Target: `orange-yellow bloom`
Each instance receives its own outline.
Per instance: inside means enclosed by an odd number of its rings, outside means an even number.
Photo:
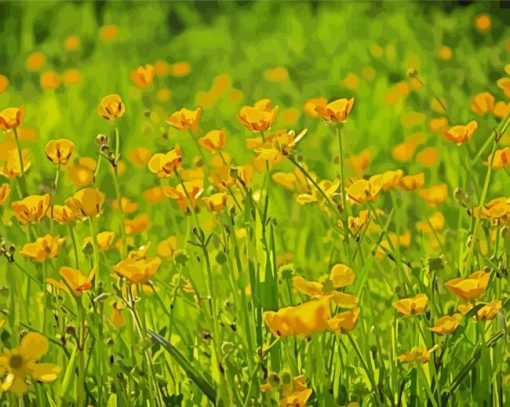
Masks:
[[[174,113],[167,119],[167,123],[173,127],[180,131],[186,131],[191,129],[193,130],[197,128],[198,126],[199,119],[201,115],[201,108],[197,108],[195,111],[184,108]]]
[[[170,187],[165,189],[165,195],[169,198],[175,200],[178,204],[182,212],[188,214],[192,212],[190,210],[197,211],[200,203],[199,198],[203,191],[203,180],[194,180],[192,181],[186,181],[177,185],[177,187]],[[188,207],[191,203],[192,208]]]
[[[455,278],[450,280],[445,283],[446,288],[453,294],[458,297],[464,300],[469,301],[480,297],[483,292],[486,288],[489,282],[490,274],[483,271],[478,271],[465,278]]]
[[[14,129],[20,125],[24,115],[24,109],[21,107],[18,108],[14,107],[6,108],[0,111],[0,129],[6,131]]]
[[[331,102],[326,105],[326,106],[319,104],[316,106],[316,110],[320,117],[330,124],[336,122],[345,122],[353,106],[354,102],[354,98],[346,99],[347,98],[342,98]]]
[[[45,153],[47,157],[53,164],[58,165],[66,165],[68,162],[73,152],[74,148],[74,144],[70,141],[66,139],[58,139],[56,140],[52,140],[47,143],[45,149]]]
[[[376,175],[367,180],[363,179],[357,180],[347,187],[346,192],[349,199],[355,203],[359,204],[362,203],[375,200],[378,197],[383,185],[383,175]]]
[[[145,256],[145,252],[141,254],[136,251],[129,253],[128,258],[117,263],[113,268],[114,272],[120,276],[125,278],[133,284],[146,283],[157,271],[161,264],[161,259],[157,257],[150,259]]]
[[[157,249],[157,254],[162,257],[169,259],[173,258],[173,256],[176,251],[178,247],[177,238],[174,236],[169,236],[168,238],[163,240],[158,244]]]
[[[442,183],[435,185],[428,188],[422,188],[417,191],[418,194],[424,201],[430,205],[437,205],[441,204],[445,202],[448,196],[448,187],[446,183]]]
[[[445,138],[457,144],[461,144],[461,143],[470,141],[474,133],[478,127],[478,123],[472,119],[468,124],[464,125],[456,125],[448,129],[444,134]]]
[[[430,359],[430,353],[438,347],[434,347],[428,350],[426,347],[415,347],[409,351],[399,356],[398,358],[401,363],[408,363],[412,364],[419,363],[427,363]]]
[[[48,211],[49,218],[52,214],[54,220],[61,224],[67,224],[76,221],[78,217],[75,211],[70,207],[66,205],[54,205],[52,211]]]
[[[404,176],[400,179],[400,184],[399,182],[400,187],[408,191],[418,189],[422,187],[425,181],[424,173],[417,173],[419,174]]]
[[[182,155],[181,150],[179,145],[176,145],[174,148],[166,153],[157,153],[152,156],[148,163],[148,167],[151,172],[155,174],[160,178],[165,178],[169,177],[181,166],[182,160]]]
[[[476,95],[471,101],[471,110],[475,113],[481,116],[487,113],[491,113],[494,109],[495,103],[495,98],[491,93],[487,92],[483,92]]]
[[[0,186],[0,205],[3,205],[6,201],[10,194],[11,189],[10,184],[6,183],[5,183]]]
[[[452,334],[456,330],[460,323],[462,319],[462,314],[455,314],[452,316],[445,316],[438,319],[435,323],[433,327],[429,328],[431,331],[439,335],[443,335]]]
[[[155,71],[153,65],[147,64],[144,66],[140,66],[136,69],[130,72],[130,77],[133,82],[138,88],[143,89],[152,85]]]
[[[494,151],[494,157],[489,157],[486,163],[489,164],[492,162],[492,168],[496,170],[497,170],[510,166],[510,147],[505,148]]]
[[[410,316],[422,313],[425,309],[428,303],[428,298],[426,294],[419,294],[414,297],[404,298],[400,300],[396,301],[392,303],[393,307],[399,312],[405,316]]]
[[[60,246],[62,246],[65,241],[65,239],[58,236],[52,236],[48,234],[43,237],[37,238],[35,242],[30,242],[25,244],[22,249],[21,252],[22,255],[31,259],[38,262],[42,262],[48,258],[52,258],[57,257]]]
[[[337,334],[341,334],[350,331],[355,328],[360,313],[360,309],[356,308],[355,310],[338,313],[334,316],[328,320],[329,329]]]
[[[104,201],[104,194],[97,189],[93,187],[88,187],[76,192],[72,197],[68,198],[64,203],[75,212],[77,216],[83,219],[88,217],[95,216],[99,215],[102,211],[102,205]]]
[[[122,117],[125,111],[125,106],[121,99],[120,95],[112,94],[107,96],[103,97],[97,109],[99,116],[107,120],[111,121],[116,119]]]
[[[62,267],[59,273],[67,285],[75,295],[79,295],[88,289],[92,288],[92,282],[96,273],[96,268],[94,267],[86,277],[80,272],[82,271],[69,267]]]
[[[19,201],[12,202],[11,206],[18,220],[22,224],[33,224],[39,222],[43,218],[44,218],[49,207],[51,198],[49,194],[43,195],[31,195]]]
[[[213,153],[225,147],[227,139],[227,134],[226,136],[225,130],[221,129],[222,130],[212,130],[208,132],[205,136],[201,137],[198,141],[200,145],[210,152]]]
[[[271,109],[271,103],[269,99],[263,99],[256,102],[254,106],[246,106],[242,107],[238,116],[237,117],[243,126],[247,129],[253,132],[264,132],[271,128],[276,118],[279,109],[278,105]]]
[[[303,109],[308,114],[313,117],[318,117],[319,115],[318,111],[317,110],[318,107],[324,108],[326,107],[328,103],[326,98],[324,97],[318,97],[316,98],[312,98],[310,99],[304,104]]]
[[[212,195],[208,197],[204,197],[203,200],[205,207],[211,212],[218,212],[226,208],[232,204],[232,198],[224,192],[220,192]]]
[[[95,243],[92,236],[86,237],[83,241],[83,246],[92,245],[96,244],[97,249],[101,251],[106,251],[112,248],[115,237],[115,233],[110,231],[105,231],[97,234]]]

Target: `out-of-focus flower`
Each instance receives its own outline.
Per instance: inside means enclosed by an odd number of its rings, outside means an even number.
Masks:
[[[279,68],[268,69],[264,71],[264,77],[267,81],[274,82],[282,82],[287,80],[289,76],[287,69],[284,67],[277,67]]]
[[[355,181],[347,187],[346,192],[349,199],[355,203],[360,204],[369,201],[373,201],[378,197],[383,185],[383,175],[376,175],[369,178],[368,180],[362,179]]]
[[[0,73],[0,96],[6,90],[9,84],[9,79],[6,77],[8,76],[2,75]]]
[[[102,207],[104,200],[104,194],[94,187],[87,187],[77,192],[65,201],[65,205],[72,209],[79,217],[83,219],[85,218],[99,215],[102,211]]]
[[[473,97],[471,101],[471,110],[476,114],[483,116],[484,114],[493,112],[495,104],[495,98],[491,93],[487,92],[482,92]]]
[[[78,217],[75,211],[70,207],[66,205],[54,205],[51,212],[49,210],[47,214],[50,218],[52,214],[54,220],[61,224],[68,224],[77,220]]]
[[[421,188],[423,185],[425,180],[424,175],[424,173],[420,173],[413,175],[403,176],[400,180],[400,187],[408,191],[409,191]]]
[[[307,403],[313,392],[312,390],[307,388],[305,376],[295,376],[292,380],[290,376],[282,383],[274,383],[271,379],[268,383],[261,386],[260,390],[264,392],[269,391],[279,391],[280,398],[279,403],[281,407],[306,407]]]
[[[50,140],[46,145],[45,149],[45,153],[47,157],[53,164],[58,165],[66,165],[68,162],[74,150],[74,144],[70,140],[64,139],[59,139],[55,140]]]
[[[265,143],[262,143],[261,147],[256,148],[257,158],[264,161],[275,162],[281,162],[287,155],[291,154],[293,150],[304,137],[307,133],[307,129],[303,129],[298,135],[294,130],[286,131],[280,131],[272,135],[268,136]]]
[[[506,78],[506,77],[498,80],[497,83],[498,87],[502,89],[503,90],[506,97],[509,98],[510,98],[510,78]]]
[[[130,201],[129,197],[123,196],[121,199],[121,203],[122,211],[123,213],[128,214],[132,213],[138,210],[139,206],[139,204],[135,201]],[[117,210],[121,209],[120,208],[119,205],[119,201],[116,199],[112,201],[112,207]]]
[[[470,301],[479,298],[488,285],[490,274],[483,271],[478,271],[465,278],[455,278],[450,280],[445,283],[446,288],[454,295],[466,301]]]
[[[490,157],[487,159],[486,164],[490,164],[492,161],[492,168],[496,170],[498,170],[506,167],[510,165],[510,147],[505,148],[494,151],[494,158]]]
[[[201,108],[197,108],[196,110],[190,110],[186,108],[182,108],[181,110],[175,112],[168,117],[167,122],[169,124],[173,127],[180,131],[195,130],[198,126],[199,121],[201,114]]]
[[[319,115],[318,111],[317,110],[318,107],[324,108],[326,107],[328,103],[326,98],[324,97],[318,97],[316,98],[312,98],[310,99],[304,104],[303,109],[306,113],[313,117],[318,117]]]
[[[149,64],[144,65],[146,66],[140,66],[134,70],[130,71],[130,77],[133,82],[138,88],[143,89],[152,86],[155,71],[154,66]]]
[[[138,147],[133,149],[129,152],[129,157],[132,162],[136,165],[138,166],[142,166],[146,165],[149,161],[151,157],[151,150],[145,147]]]
[[[208,197],[204,197],[203,200],[205,207],[211,212],[218,212],[232,205],[232,198],[224,192],[220,192],[212,195]]]
[[[150,159],[148,163],[148,167],[151,172],[155,174],[160,178],[165,178],[169,177],[181,166],[182,160],[182,155],[181,150],[179,145],[174,146],[176,147],[165,153],[157,153],[153,155]]]
[[[9,107],[11,108],[6,108],[0,111],[0,129],[7,131],[11,130],[17,127],[21,124],[24,115],[24,111],[23,107]]]
[[[247,129],[253,132],[264,132],[271,128],[276,118],[279,109],[278,105],[271,109],[271,101],[268,99],[261,99],[254,104],[254,106],[246,106],[242,107],[237,117],[243,126]]]
[[[490,16],[486,14],[482,14],[482,15],[477,16],[474,23],[476,29],[481,32],[486,32],[490,29],[492,24]]]
[[[0,205],[3,205],[6,201],[10,194],[11,190],[10,184],[6,183],[5,183],[0,186]]]
[[[448,129],[444,134],[445,138],[457,144],[459,144],[470,141],[474,133],[478,127],[478,123],[474,120],[465,125],[456,125]]]
[[[177,238],[176,236],[169,236],[168,238],[163,240],[158,244],[157,249],[157,254],[162,257],[168,259],[169,259],[173,258],[174,254],[177,250],[178,247]]]
[[[124,223],[125,230],[127,234],[131,234],[140,233],[147,230],[150,225],[149,217],[147,213],[143,213],[132,219],[126,219]]]
[[[114,242],[115,236],[115,232],[109,231],[104,231],[97,234],[95,239],[91,236],[86,237],[83,241],[83,248],[89,245],[92,246],[96,245],[97,249],[101,251],[106,251],[112,248]]]
[[[22,338],[19,346],[11,350],[5,349],[3,355],[0,356],[0,370],[6,375],[2,384],[0,387],[1,391],[11,391],[20,396],[28,390],[26,378],[28,377],[35,381],[46,383],[52,382],[56,380],[60,372],[60,368],[56,365],[51,363],[42,363],[38,361],[47,353],[49,347],[49,343],[46,337],[38,333],[30,332]]]
[[[320,104],[316,105],[316,110],[319,116],[323,119],[330,124],[337,122],[345,122],[353,106],[354,102],[354,98],[346,99],[347,98],[343,98],[332,101],[325,106]]]
[[[115,25],[105,25],[100,28],[99,33],[100,38],[104,41],[112,41],[116,39],[118,37],[119,31],[118,27]]]
[[[51,198],[49,194],[43,195],[31,195],[19,201],[15,201],[10,204],[19,222],[24,225],[29,224],[33,224],[38,222],[45,217],[47,211],[50,205]]]
[[[22,174],[19,155],[18,150],[14,148],[7,151],[7,158],[4,164],[4,166],[0,171],[5,176],[10,179],[21,176]],[[23,167],[25,174],[31,166],[31,163],[28,149],[22,149],[22,155]]]
[[[485,305],[477,311],[477,316],[479,320],[484,321],[491,320],[495,318],[502,307],[502,301],[498,299],[494,301]]]
[[[205,136],[201,137],[198,141],[200,145],[210,152],[213,153],[225,147],[227,139],[226,131],[222,129],[220,130],[212,130],[208,132]]]
[[[77,69],[71,69],[67,70],[63,73],[62,78],[64,85],[69,86],[77,85],[80,82],[81,78],[81,74],[79,70]]]
[[[40,85],[43,89],[48,90],[53,90],[57,89],[60,85],[61,83],[61,79],[59,75],[55,72],[53,71],[47,71],[40,74]]]
[[[102,98],[100,104],[98,105],[97,112],[99,116],[109,121],[115,120],[118,118],[122,117],[125,111],[125,106],[120,96],[116,94],[112,94],[106,96]]]
[[[445,335],[452,334],[456,330],[460,323],[462,319],[462,314],[455,314],[452,316],[445,316],[438,319],[435,323],[433,327],[429,328],[431,331],[439,335]]]
[[[440,47],[438,51],[439,58],[446,61],[451,59],[453,54],[451,47],[445,46],[444,45]]]
[[[43,237],[37,238],[35,242],[30,242],[25,244],[22,249],[21,252],[22,255],[31,259],[38,262],[42,262],[48,258],[52,258],[57,257],[60,246],[62,246],[65,241],[65,239],[58,236],[52,236],[48,234]]]
[[[392,303],[392,306],[399,312],[405,316],[412,316],[423,312],[428,304],[428,298],[426,294],[419,294],[414,297],[404,298],[399,300]]]
[[[442,183],[435,185],[428,188],[422,188],[417,191],[418,195],[427,203],[430,205],[437,205],[441,204],[445,202],[448,196],[448,187],[446,183]]]
[[[188,75],[191,71],[191,66],[188,62],[180,61],[182,62],[177,62],[171,65],[170,68],[170,74],[175,77],[183,77]]]
[[[177,185],[177,187],[170,187],[165,189],[165,195],[169,198],[175,200],[178,204],[182,212],[186,214],[191,213],[192,210],[196,212],[198,210],[200,201],[199,198],[203,192],[203,180],[195,180],[191,181],[186,181]]]
[[[400,169],[396,169],[398,170],[393,170],[387,171],[381,174],[382,176],[382,190],[385,191],[395,188],[400,185],[400,181],[403,175],[403,171]]]
[[[35,52],[30,55],[29,56],[26,61],[26,66],[28,70],[33,71],[37,71],[41,69],[46,63],[46,56],[41,52]]]
[[[94,171],[96,167],[96,162],[93,158],[87,157],[83,157],[79,159],[76,159],[71,162],[65,167],[69,178],[73,181],[75,185],[79,188],[89,185],[93,181],[94,177]]]
[[[405,353],[398,356],[398,358],[401,363],[407,363],[411,364],[426,363],[430,360],[430,353],[437,348],[437,346],[430,349],[428,349],[425,347],[416,347]]]

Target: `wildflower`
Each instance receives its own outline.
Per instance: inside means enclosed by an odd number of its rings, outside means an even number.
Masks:
[[[437,345],[429,350],[425,347],[417,347],[413,348],[409,351],[403,354],[398,356],[399,361],[402,363],[407,363],[411,364],[418,363],[427,363],[430,359],[430,353],[437,349]]]
[[[115,237],[115,233],[110,231],[105,231],[97,234],[95,240],[90,236],[86,237],[83,241],[83,247],[88,246],[88,245],[93,246],[95,243],[97,248],[100,251],[106,251],[112,248]]]
[[[378,197],[383,185],[383,178],[380,174],[372,177],[368,180],[362,179],[355,181],[347,187],[346,192],[349,199],[354,202],[360,204],[369,201],[373,201]]]
[[[140,66],[136,69],[130,72],[130,77],[133,82],[138,88],[143,89],[148,87],[152,85],[153,80],[154,76],[154,66],[149,64],[144,65],[146,66]]]
[[[110,320],[114,326],[114,327],[119,328],[123,327],[125,324],[124,315],[123,317],[122,311],[125,307],[122,303],[118,301],[114,301],[112,304],[112,312],[110,318]]]
[[[179,145],[176,145],[176,147],[166,153],[157,153],[152,156],[147,165],[150,171],[155,174],[160,178],[164,178],[169,177],[181,166],[182,160],[182,155],[181,150]]]
[[[79,70],[77,69],[70,69],[66,71],[65,71],[62,76],[63,83],[67,86],[77,85],[80,82],[81,78],[81,74]]]
[[[497,83],[498,87],[503,90],[506,97],[509,98],[510,98],[510,78],[502,78],[497,81]],[[505,102],[501,102],[499,103],[503,103]]]
[[[18,220],[22,225],[38,223],[46,214],[50,205],[51,198],[49,194],[44,195],[31,195],[19,201],[15,201],[11,203],[11,207],[15,213]]]
[[[100,28],[99,34],[100,38],[104,41],[112,41],[116,39],[118,37],[119,31],[118,27],[115,25],[105,25]]]
[[[188,62],[180,61],[182,62],[177,62],[171,65],[170,68],[170,74],[175,77],[183,77],[187,75],[191,72],[191,66]]]
[[[498,299],[487,304],[478,310],[477,315],[478,319],[482,321],[485,321],[494,319],[502,307],[502,301]]]
[[[284,157],[292,153],[292,151],[307,133],[307,129],[303,129],[298,135],[294,130],[286,131],[280,131],[273,135],[267,137],[266,142],[261,145],[261,147],[256,149],[257,157],[258,159],[268,161],[278,162],[282,161]]]
[[[210,212],[218,212],[228,207],[231,203],[232,198],[224,192],[220,192],[212,195],[208,197],[203,197],[203,201],[205,205]]]
[[[280,406],[287,407],[287,406],[300,407],[306,407],[307,403],[313,392],[312,389],[307,388],[306,381],[305,377],[301,375],[294,378],[291,384],[283,384],[282,398],[280,400]]]
[[[400,300],[396,301],[392,303],[393,307],[399,312],[405,316],[412,316],[423,312],[428,304],[428,298],[426,294],[419,294],[414,297],[404,298]]]
[[[157,254],[162,257],[169,259],[173,258],[174,255],[178,248],[177,239],[175,236],[169,236],[168,238],[163,240],[158,244],[157,249]]]
[[[473,216],[487,219],[491,219],[497,223],[503,223],[510,219],[510,197],[500,197],[492,200],[488,202],[479,210],[479,208],[473,208]]]
[[[478,127],[478,123],[474,120],[465,125],[456,125],[450,128],[446,131],[444,133],[445,138],[457,144],[461,144],[461,143],[470,141],[474,133]]]
[[[74,144],[70,141],[66,139],[59,139],[57,140],[52,140],[47,143],[45,149],[45,153],[47,157],[53,164],[58,165],[66,165],[68,162],[73,152],[74,148]]]
[[[267,81],[274,82],[282,82],[287,80],[289,76],[287,69],[283,67],[277,67],[279,68],[268,69],[264,71],[264,77]]]
[[[417,191],[418,195],[427,203],[430,205],[436,205],[441,204],[445,202],[448,195],[448,188],[445,183],[441,183],[428,188],[422,188]]]
[[[132,202],[128,197],[124,196],[121,199],[122,212],[125,214],[129,214],[134,212],[138,210],[139,206],[137,202]],[[116,199],[112,201],[112,206],[114,209],[119,210],[120,209],[119,205],[119,201]]]
[[[371,217],[369,211],[367,210],[362,210],[357,217],[353,216],[349,216],[348,219],[348,225],[349,229],[353,235],[358,235],[363,227],[368,224],[369,221]]]
[[[7,374],[0,388],[1,392],[9,390],[20,396],[27,391],[28,387],[25,379],[28,377],[35,381],[39,381],[45,383],[51,382],[57,379],[60,369],[57,365],[49,363],[40,363],[38,362],[47,352],[49,348],[49,343],[47,339],[39,333],[30,332],[22,338],[19,346],[11,350],[5,349],[3,355],[0,356],[0,370]]]
[[[46,56],[41,52],[34,52],[28,57],[26,61],[26,65],[27,69],[33,71],[37,71],[41,69],[46,63]]]
[[[486,162],[486,164],[490,164],[492,161],[492,168],[496,170],[498,170],[506,167],[510,165],[510,147],[505,148],[494,151],[494,157],[490,156]]]
[[[92,288],[92,282],[95,276],[96,272],[96,267],[93,268],[88,275],[84,276],[81,271],[70,267],[61,267],[59,273],[63,279],[65,283],[71,290],[75,295],[81,295],[85,291]]]
[[[9,84],[9,79],[4,75],[0,75],[0,95],[5,92]]]
[[[66,167],[67,173],[69,177],[75,184],[79,188],[83,187],[90,184],[94,178],[94,171],[96,167],[96,162],[93,158],[87,157],[83,157],[70,163]]]
[[[126,219],[124,223],[124,227],[127,234],[131,234],[140,233],[147,230],[150,226],[148,214],[143,213],[132,219]]]
[[[143,147],[133,148],[129,153],[129,157],[132,162],[136,165],[138,166],[142,166],[146,165],[149,161],[151,157],[151,154],[150,149]]]
[[[102,98],[100,104],[98,105],[97,112],[99,116],[109,121],[115,120],[118,118],[122,117],[125,111],[125,106],[121,99],[119,95],[115,94],[111,94]]]
[[[75,51],[79,49],[80,47],[80,39],[77,35],[72,35],[67,37],[64,41],[64,49],[67,51]]]
[[[6,108],[0,111],[0,129],[7,131],[11,130],[17,127],[21,124],[24,114],[24,109],[21,107],[18,108],[14,107],[9,107],[11,108]]]
[[[316,110],[319,116],[323,119],[328,123],[331,124],[335,122],[345,122],[353,106],[354,102],[354,98],[350,99],[342,98],[331,102],[324,106],[320,104],[316,106]]]
[[[439,231],[444,228],[445,219],[443,213],[438,211],[429,216],[427,221],[421,221],[416,224],[416,227],[418,231],[426,233],[432,233],[435,231]]]
[[[446,288],[453,294],[458,297],[464,300],[469,301],[480,297],[483,292],[486,288],[489,282],[490,274],[483,271],[478,271],[465,278],[455,278],[450,280],[445,283]]]
[[[66,205],[54,205],[52,211],[48,211],[48,215],[50,218],[53,214],[53,219],[57,221],[58,223],[63,224],[68,224],[77,220],[78,217],[75,211],[70,207]]]
[[[399,170],[387,171],[382,174],[382,189],[383,191],[387,191],[396,187],[400,185],[400,181],[403,175],[403,171],[401,169],[397,169]]]
[[[81,190],[77,192],[71,197],[66,200],[65,204],[70,208],[82,219],[89,217],[100,215],[102,211],[102,205],[104,201],[104,194],[94,187],[89,187]]]
[[[22,174],[19,156],[19,154],[16,148],[8,150],[6,159],[3,167],[0,172],[5,176],[10,179],[21,176]],[[23,169],[25,174],[31,166],[31,162],[29,157],[29,153],[27,149],[22,149],[22,153]]]
[[[43,89],[48,90],[53,90],[57,89],[60,85],[61,83],[61,79],[58,74],[54,71],[53,72],[52,70],[41,73],[40,78],[40,85]]]
[[[462,319],[462,314],[455,314],[452,316],[445,316],[438,319],[435,323],[433,327],[429,328],[429,330],[439,335],[445,335],[452,334],[456,330],[460,323]]]
[[[37,238],[35,242],[30,242],[25,244],[22,249],[21,252],[22,255],[31,259],[38,262],[42,262],[48,258],[53,258],[57,256],[60,247],[65,241],[65,239],[58,236],[52,236],[48,234],[43,237]]]
[[[303,108],[306,113],[313,117],[318,117],[319,115],[318,110],[317,112],[318,107],[324,108],[326,107],[328,103],[326,98],[324,97],[318,97],[316,98],[312,98],[307,101],[304,105]]]
[[[195,130],[198,126],[199,119],[201,115],[201,108],[197,108],[197,109],[193,111],[185,108],[173,113],[167,120],[167,123],[178,130],[181,131]]]
[[[330,316],[329,305],[329,301],[326,297],[321,299],[308,301],[300,305],[282,308],[277,311],[268,311],[264,313],[263,318],[264,322],[275,336],[284,337],[298,335],[309,336],[315,333],[322,332],[329,328],[328,321]]]
[[[271,109],[271,103],[269,99],[263,99],[256,102],[254,106],[246,106],[242,107],[238,116],[237,117],[244,127],[253,132],[263,132],[271,128],[276,118],[279,109],[278,105]]]
[[[487,92],[476,94],[471,101],[471,110],[476,114],[483,116],[484,114],[493,112],[495,104],[495,98],[491,93]]]
[[[130,283],[134,284],[145,283],[157,272],[161,264],[161,260],[158,256],[151,259],[146,257],[146,251],[147,245],[140,250],[130,252],[127,258],[114,265],[113,269],[116,274],[127,279]]]
[[[165,195],[169,198],[173,199],[178,203],[179,207],[183,213],[191,213],[191,210],[197,212],[200,203],[199,198],[203,191],[203,180],[195,180],[193,181],[186,181],[177,185],[177,187],[170,187],[165,190]],[[191,203],[192,208],[188,207]]]
[[[221,129],[222,130],[213,130],[209,131],[206,135],[198,140],[198,143],[207,150],[212,153],[224,148],[226,144],[227,138],[227,134],[226,136],[225,130]]]
[[[483,14],[478,16],[477,16],[475,20],[475,24],[474,24],[477,30],[481,32],[485,32],[489,30],[491,27],[491,19],[489,15]]]
[[[409,191],[421,188],[423,185],[425,180],[424,175],[424,173],[419,173],[415,175],[413,175],[403,176],[400,180],[400,184],[399,182],[400,187],[408,191]]]
[[[7,183],[5,183],[0,186],[0,205],[3,205],[6,201],[10,194],[11,188],[9,184]]]
[[[335,288],[342,288],[350,285],[354,282],[355,274],[352,269],[347,266],[343,264],[335,264],[332,268],[329,277],[332,283]]]
[[[337,313],[337,314],[328,320],[329,329],[337,334],[341,334],[352,330],[356,325],[360,312],[360,308],[355,308],[354,310]]]

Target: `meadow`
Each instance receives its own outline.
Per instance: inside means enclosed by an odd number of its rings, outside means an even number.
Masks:
[[[0,16],[0,404],[7,406],[426,406],[502,406],[510,404],[510,348],[508,344],[510,224],[510,12],[498,2],[453,3],[353,2],[1,2]]]

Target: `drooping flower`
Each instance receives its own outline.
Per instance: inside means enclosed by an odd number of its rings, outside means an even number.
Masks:
[[[45,153],[47,157],[53,164],[58,165],[66,165],[68,162],[73,152],[74,148],[74,144],[70,141],[66,139],[59,139],[57,140],[52,140],[47,143],[45,149]]]
[[[22,249],[21,252],[22,255],[31,259],[38,262],[42,262],[48,258],[52,258],[57,257],[60,246],[62,246],[65,241],[65,239],[58,236],[52,236],[48,234],[43,237],[37,238],[35,242],[30,242],[25,244]]]
[[[445,138],[457,144],[459,144],[470,141],[474,133],[478,127],[478,123],[472,119],[468,124],[464,125],[456,125],[448,129],[444,134]]]
[[[502,301],[498,299],[484,305],[477,311],[476,316],[479,320],[484,321],[491,320],[495,318],[502,307]],[[466,303],[464,304],[459,304],[458,308],[462,315],[466,315],[473,307],[473,303]],[[475,304],[479,305],[480,303]]]
[[[3,354],[0,357],[0,369],[3,373],[7,373],[3,382],[0,387],[0,391],[11,391],[20,396],[28,390],[28,386],[26,381],[27,377],[35,381],[39,381],[45,383],[55,381],[58,377],[60,369],[57,365],[49,363],[42,363],[38,361],[48,352],[49,344],[47,338],[38,333],[30,332],[22,338],[19,346],[11,350],[5,349]]]
[[[396,301],[392,303],[393,307],[399,312],[405,316],[412,316],[423,312],[428,304],[428,298],[426,294],[419,294],[414,297],[404,298]]]
[[[11,108],[6,108],[0,111],[0,129],[6,131],[12,130],[20,125],[22,121],[24,114],[24,109],[21,107],[15,108],[17,107],[9,107]]]
[[[133,82],[138,88],[143,89],[148,87],[152,85],[155,71],[153,65],[147,64],[144,66],[140,66],[134,70],[130,71],[130,77]]]
[[[488,285],[490,274],[483,271],[478,271],[465,278],[455,278],[450,280],[445,283],[446,288],[454,295],[466,301],[470,301],[479,298]]]
[[[33,224],[38,222],[45,217],[50,205],[51,198],[49,194],[43,195],[31,195],[19,201],[15,201],[11,203],[11,207],[15,213],[18,220],[21,224]]]
[[[118,118],[122,117],[125,111],[125,106],[120,96],[116,94],[111,94],[103,98],[98,106],[97,111],[99,116],[109,121],[115,120]]]
[[[94,187],[88,187],[76,192],[71,198],[66,199],[65,204],[75,212],[79,218],[83,219],[101,214],[102,210],[102,205],[104,201],[104,194]]]
[[[324,106],[325,105],[318,104],[316,107],[317,114],[328,123],[331,124],[336,122],[339,123],[345,122],[353,106],[354,102],[354,98],[346,99],[348,98],[342,98],[333,101]]]
[[[182,161],[182,155],[181,150],[179,145],[174,146],[176,147],[165,153],[157,153],[152,156],[148,163],[148,167],[151,172],[155,174],[160,178],[166,178],[171,176],[176,170],[180,168]]]
[[[242,107],[237,117],[243,126],[247,129],[253,132],[264,132],[271,128],[276,118],[279,109],[278,105],[271,109],[271,103],[269,99],[261,99],[254,104],[254,106],[246,106]]]
[[[214,153],[219,150],[224,148],[227,140],[227,136],[225,130],[221,129],[222,130],[212,130],[198,140],[198,143],[207,150],[212,153]]]
[[[445,316],[438,319],[435,323],[433,327],[428,329],[438,335],[445,335],[452,334],[456,330],[460,323],[462,319],[462,314],[455,314],[451,316]]]
[[[193,111],[186,108],[182,108],[181,110],[175,112],[167,118],[167,123],[173,127],[180,131],[187,131],[191,129],[194,130],[198,127],[198,123],[201,115],[201,108],[197,108],[197,109]]]

